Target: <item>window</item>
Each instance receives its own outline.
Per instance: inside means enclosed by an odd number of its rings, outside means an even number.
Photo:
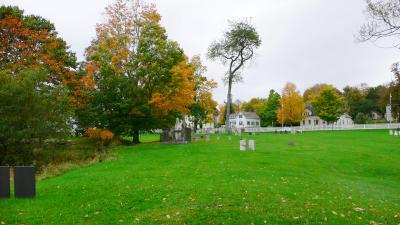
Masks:
[[[317,120],[315,120],[315,125],[318,125],[319,121]]]
[[[243,125],[243,121],[239,121],[239,125]]]
[[[259,126],[259,122],[257,120],[256,125]]]
[[[240,113],[239,118],[242,118],[242,115]]]
[[[311,120],[308,120],[309,125],[311,125]]]
[[[250,125],[250,121],[247,121],[247,125]]]
[[[254,125],[255,124],[253,120],[251,123],[251,125]]]

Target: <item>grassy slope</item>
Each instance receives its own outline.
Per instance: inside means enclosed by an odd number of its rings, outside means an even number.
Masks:
[[[356,132],[326,132],[306,133],[302,135],[264,134],[255,136],[257,152],[239,152],[238,147],[239,137],[234,137],[230,143],[225,136],[219,142],[213,137],[210,143],[201,142],[188,145],[169,145],[150,143],[132,147],[121,147],[117,160],[105,162],[70,171],[61,176],[44,180],[38,183],[38,197],[32,200],[0,200],[0,220],[7,224],[162,224],[252,224],[347,224],[366,224],[375,221],[382,224],[400,224],[400,138],[390,137],[386,131],[358,131]],[[290,140],[296,141],[294,146],[287,145]],[[356,212],[357,206],[366,210],[362,212]]]

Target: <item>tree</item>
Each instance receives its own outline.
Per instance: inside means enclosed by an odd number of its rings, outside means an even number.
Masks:
[[[262,111],[263,106],[265,101],[265,99],[257,98],[253,98],[248,102],[246,102],[242,104],[241,109],[242,111],[249,112],[254,112],[258,115],[260,115]]]
[[[323,120],[330,124],[337,121],[339,117],[343,114],[345,108],[344,105],[344,98],[337,94],[336,90],[332,88],[326,88],[321,91],[320,95],[316,96],[311,103],[313,107],[314,107],[316,111],[316,115],[320,117]]]
[[[226,106],[227,105],[222,105],[220,106],[219,115],[219,123],[222,124],[226,124],[225,121],[227,113]],[[234,103],[231,103],[230,106],[231,106],[230,109],[231,114],[235,113],[239,111],[239,107]]]
[[[212,95],[211,90],[217,87],[217,83],[212,80],[208,80],[204,74],[207,69],[204,65],[203,67],[200,56],[194,56],[190,61],[190,66],[192,67],[193,71],[194,89],[195,93],[194,98],[194,103],[189,107],[190,111],[189,115],[193,118],[194,127],[194,131],[196,131],[199,124],[201,128],[203,124],[208,122],[212,122],[214,118],[215,110],[217,106],[217,102],[212,99]]]
[[[280,105],[280,96],[274,89],[270,90],[269,95],[267,99],[264,103],[262,110],[260,114],[261,126],[264,127],[279,123],[279,121],[277,121],[276,111],[279,109]]]
[[[70,132],[70,123],[68,123],[72,115],[72,111],[69,102],[66,88],[62,85],[49,85],[47,79],[48,71],[38,68],[34,70],[30,69],[12,72],[10,70],[0,71],[0,164],[5,165],[27,165],[33,163],[33,149],[40,147],[43,148],[43,141],[51,137],[56,137]]]
[[[337,93],[340,94],[342,93],[331,85],[329,84],[320,83],[322,84],[317,84],[309,88],[304,92],[303,97],[304,102],[309,103],[313,100],[313,98],[317,96],[326,88],[334,88]]]
[[[193,99],[194,93],[193,70],[179,45],[175,42],[169,40],[165,30],[159,23],[161,17],[152,5],[146,5],[140,1],[119,0],[106,8],[106,22],[97,26],[97,36],[87,51],[87,64],[95,83],[92,93],[91,109],[97,113],[95,127],[108,129],[117,135],[132,135],[132,143],[139,143],[139,132],[154,129],[168,127],[174,123],[176,117],[189,112],[189,106],[194,103]]]
[[[364,113],[361,112],[357,113],[357,114],[354,121],[356,124],[365,124],[367,121],[367,117]]]
[[[6,6],[0,6],[0,68],[9,70],[16,73],[27,68],[43,67],[48,71],[47,80],[55,84],[63,83],[71,83],[75,82],[75,76],[74,69],[76,66],[76,58],[74,54],[68,50],[68,46],[58,35],[53,24],[47,20],[39,16],[29,15],[24,15],[22,10],[16,7]]]
[[[365,99],[361,90],[356,87],[350,87],[348,86],[343,89],[344,91],[345,103],[346,109],[349,113],[350,116],[354,119],[358,112],[364,112],[363,107],[365,100]]]
[[[304,114],[303,116],[305,106],[304,105],[303,99],[300,94],[300,93],[296,88],[295,84],[289,82],[285,86],[282,92],[282,96],[280,100],[281,108],[280,108],[276,111],[276,115],[278,120],[282,125],[287,123],[291,124],[296,123],[302,120],[304,116]]]
[[[231,92],[233,83],[241,81],[242,77],[240,71],[244,67],[247,62],[253,58],[255,49],[257,49],[261,44],[260,38],[253,25],[248,20],[242,20],[240,21],[234,21],[230,22],[230,29],[226,31],[223,38],[219,41],[213,42],[208,49],[208,57],[213,60],[219,59],[224,65],[228,65],[228,70],[224,78],[224,82],[228,84],[228,92],[226,105],[229,106],[232,102],[232,97]],[[230,107],[226,107],[227,111],[225,119],[225,124],[228,129],[230,128],[229,115],[231,114]]]
[[[372,41],[374,42],[383,38],[391,38],[395,39],[393,46],[397,48],[400,48],[400,42],[396,39],[400,39],[400,2],[397,0],[366,0],[367,6],[365,13],[367,18],[367,22],[360,28],[358,40],[363,42],[368,41]]]

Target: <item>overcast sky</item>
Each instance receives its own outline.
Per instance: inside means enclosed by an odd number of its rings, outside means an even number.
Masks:
[[[230,19],[251,17],[262,40],[262,45],[257,51],[257,56],[253,63],[243,71],[244,81],[233,86],[233,99],[248,100],[253,97],[266,97],[270,89],[274,89],[280,92],[286,82],[290,81],[295,83],[301,91],[317,83],[329,83],[341,89],[345,86],[366,83],[371,86],[391,82],[390,64],[399,60],[400,50],[388,48],[381,48],[371,43],[357,43],[354,38],[359,28],[365,20],[363,12],[365,5],[364,0],[337,0],[333,1],[321,0],[200,0],[151,0],[157,7],[162,17],[162,25],[166,27],[170,39],[177,41],[189,57],[198,53],[202,56],[204,63],[208,68],[207,76],[217,81],[219,86],[214,92],[215,99],[221,104],[226,98],[227,87],[222,83],[222,77],[226,69],[218,62],[212,62],[206,59],[207,48],[213,40],[219,39],[226,28]],[[79,60],[83,60],[83,52],[95,35],[95,24],[102,20],[103,9],[113,0],[0,0],[0,4],[17,5],[27,13],[40,15],[54,23],[60,35],[77,55]]]

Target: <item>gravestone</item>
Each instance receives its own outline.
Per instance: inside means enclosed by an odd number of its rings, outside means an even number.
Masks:
[[[250,139],[249,142],[249,150],[254,151],[255,151],[255,140]]]
[[[394,135],[393,130],[389,130],[389,135],[393,136]]]
[[[246,151],[246,139],[242,139],[244,140],[240,140],[240,151]]]
[[[394,132],[394,136],[399,136],[399,131],[395,130]]]
[[[219,141],[220,140],[220,136],[218,134],[217,136],[217,140]]]
[[[191,128],[185,128],[185,137],[184,135],[185,139],[185,143],[191,143]]]
[[[209,142],[210,140],[210,135],[208,133],[206,136],[206,141]]]
[[[18,198],[31,198],[35,197],[36,193],[35,167],[31,166],[15,166],[14,169],[14,187],[15,197]]]
[[[0,198],[10,198],[10,167],[8,166],[0,166]]]
[[[164,143],[170,142],[170,130],[168,129],[163,129],[161,134],[160,137],[160,141]]]

